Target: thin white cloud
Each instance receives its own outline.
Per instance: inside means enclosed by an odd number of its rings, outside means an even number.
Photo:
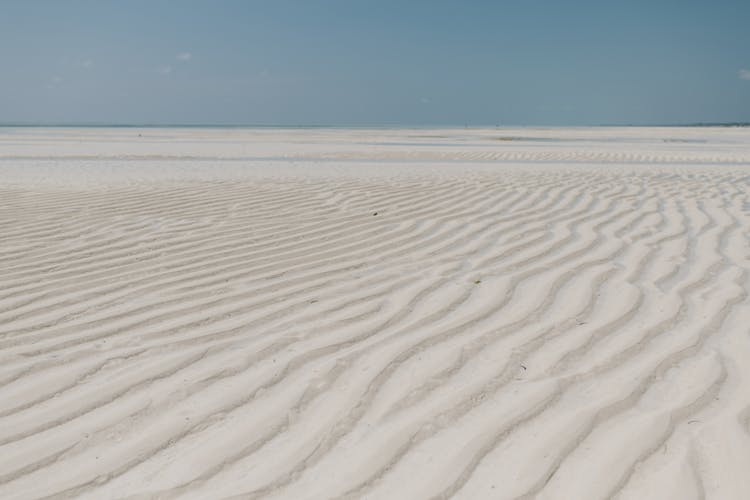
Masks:
[[[88,59],[81,61],[81,66],[88,69],[89,68],[94,64],[92,60]]]
[[[52,89],[58,86],[63,80],[60,76],[56,75],[50,79],[46,86],[48,89]]]
[[[750,70],[746,69],[741,69],[739,72],[739,78],[743,80],[749,80],[750,82]]]
[[[182,52],[176,56],[178,60],[186,62],[192,59],[192,54],[189,52]]]
[[[170,66],[163,66],[157,69],[158,72],[165,75],[170,74],[173,70],[174,69]]]

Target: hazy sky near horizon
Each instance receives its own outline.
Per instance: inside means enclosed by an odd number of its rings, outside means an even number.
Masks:
[[[750,0],[521,0],[509,1],[431,0],[267,0],[180,0],[1,0],[0,5],[0,123],[241,124],[318,125],[504,125],[662,124],[750,121]]]

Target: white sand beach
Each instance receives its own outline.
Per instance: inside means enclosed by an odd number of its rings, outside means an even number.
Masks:
[[[611,128],[383,129],[300,129],[0,128],[0,498],[167,499],[267,498],[272,499],[748,499],[750,490],[750,129],[742,128]]]

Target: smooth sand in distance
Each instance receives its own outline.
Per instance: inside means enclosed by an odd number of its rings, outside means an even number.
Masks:
[[[337,498],[750,499],[750,129],[640,128],[432,130],[126,129],[0,129],[0,499],[45,498]]]

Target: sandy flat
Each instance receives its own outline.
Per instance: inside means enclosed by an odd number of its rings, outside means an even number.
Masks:
[[[405,129],[29,129],[0,130],[0,499],[62,498],[507,499],[748,499],[750,491],[750,130],[737,128]]]

